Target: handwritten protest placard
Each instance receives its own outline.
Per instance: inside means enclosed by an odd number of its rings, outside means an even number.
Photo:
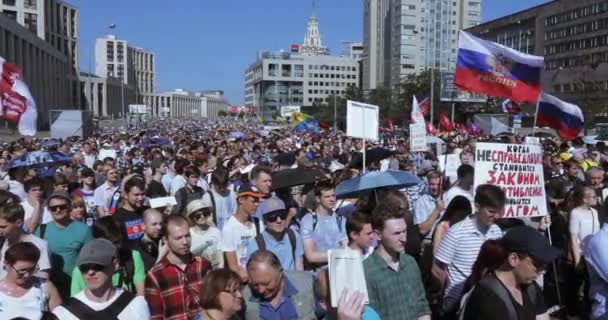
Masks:
[[[427,150],[427,142],[425,124],[423,123],[415,123],[410,125],[410,151],[414,152],[425,151]]]
[[[504,218],[543,216],[547,214],[546,198],[542,162],[543,157],[541,145],[527,145],[484,143],[478,143],[476,147],[475,160],[475,177],[474,181],[475,187],[482,184],[492,184],[500,186],[505,192],[507,200],[503,214]]]

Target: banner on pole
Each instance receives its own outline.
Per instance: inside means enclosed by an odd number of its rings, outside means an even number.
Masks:
[[[377,141],[379,137],[378,130],[379,132],[379,107],[377,106],[354,101],[348,100],[347,103],[347,136]]]
[[[424,123],[415,123],[410,125],[410,151],[414,152],[425,151],[427,150],[427,146],[426,129]]]
[[[506,218],[543,216],[547,213],[546,197],[542,162],[543,156],[541,145],[533,145],[504,144],[490,143],[478,143],[476,147],[475,160],[475,188],[482,184],[492,184],[501,187],[506,195],[506,204],[502,216]]]

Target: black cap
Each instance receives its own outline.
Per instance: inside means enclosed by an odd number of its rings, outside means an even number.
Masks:
[[[539,233],[538,231],[528,226],[519,226],[511,229],[504,235],[503,242],[505,249],[509,252],[514,252],[526,254],[542,263],[547,264],[559,257],[561,253],[560,250],[550,245],[547,238]]]

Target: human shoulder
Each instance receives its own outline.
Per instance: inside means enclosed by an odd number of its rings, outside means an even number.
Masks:
[[[121,318],[128,319],[150,319],[150,312],[149,307],[144,297],[144,296],[139,295],[134,297],[124,310],[120,313]],[[125,313],[128,309],[128,313],[126,315]]]
[[[64,320],[80,320],[70,312],[64,307],[63,306],[59,306],[54,309],[53,309],[52,313],[59,319]]]

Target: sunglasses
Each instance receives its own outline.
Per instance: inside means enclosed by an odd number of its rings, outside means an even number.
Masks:
[[[285,211],[281,211],[283,212],[273,213],[269,214],[264,216],[264,219],[268,222],[273,223],[277,221],[279,217],[280,217],[282,221],[286,220],[288,213]]]
[[[105,266],[97,264],[84,264],[78,267],[82,274],[86,273],[91,270],[95,272],[99,272],[104,270],[105,268]]]
[[[203,216],[207,218],[211,216],[211,211],[209,210],[200,210],[193,213],[193,216],[196,221],[197,220],[203,217]]]
[[[48,208],[50,212],[56,212],[58,210],[60,211],[68,209],[70,207],[66,204],[62,204],[62,205],[49,206]]]

